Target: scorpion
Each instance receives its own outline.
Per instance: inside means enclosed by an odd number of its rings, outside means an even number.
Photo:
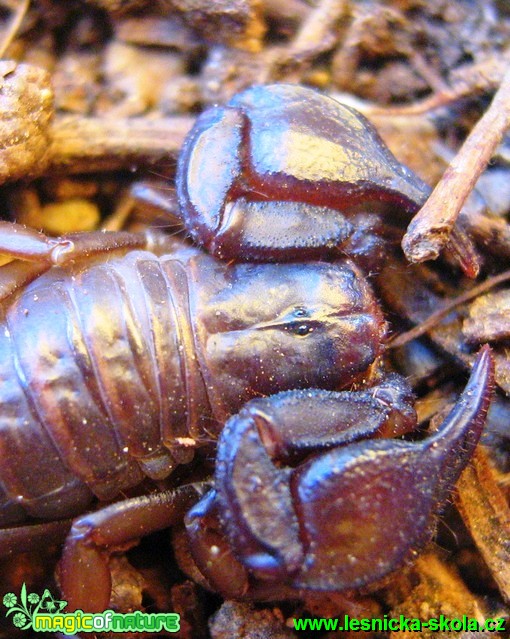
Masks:
[[[393,157],[369,122],[353,109],[309,88],[279,84],[248,88],[224,106],[210,108],[199,116],[179,156],[176,181],[180,213],[195,246],[172,240],[170,252],[152,247],[146,236],[124,232],[77,234],[54,239],[3,221],[0,251],[17,259],[0,270],[4,311],[0,335],[0,547],[7,549],[32,540],[54,520],[77,517],[66,539],[58,571],[61,589],[70,609],[105,610],[111,595],[108,548],[185,520],[189,549],[208,586],[226,596],[256,599],[304,590],[343,591],[375,583],[413,559],[432,537],[437,517],[480,438],[494,382],[491,349],[483,346],[462,396],[435,431],[422,439],[401,439],[417,425],[412,391],[404,377],[380,370],[387,325],[366,274],[384,258],[384,240],[374,231],[374,213],[404,219],[422,207],[430,188]],[[212,436],[219,437],[213,485],[190,484],[121,501],[90,511],[93,498],[111,501],[146,477],[159,482],[184,463]],[[398,519],[398,534],[386,535]]]

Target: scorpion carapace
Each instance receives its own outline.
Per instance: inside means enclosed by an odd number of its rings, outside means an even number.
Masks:
[[[28,286],[8,309],[0,336],[1,413],[0,418],[0,456],[19,462],[0,468],[1,515],[4,525],[25,515],[48,518],[66,516],[83,508],[93,493],[101,499],[111,499],[125,488],[140,482],[145,475],[157,480],[167,476],[177,463],[189,461],[193,450],[207,435],[216,437],[223,422],[251,398],[293,388],[339,388],[351,383],[379,354],[386,325],[371,291],[358,269],[348,259],[331,263],[226,265],[193,249],[186,248],[163,258],[137,250],[119,258],[67,270],[55,268]],[[33,467],[39,468],[40,480],[33,482]]]
[[[1,268],[0,295],[5,307],[0,333],[0,520],[4,526],[31,517],[42,519],[71,517],[85,510],[93,496],[109,500],[147,476],[160,481],[178,464],[189,461],[196,447],[211,442],[231,416],[219,447],[214,487],[188,516],[188,534],[195,559],[211,586],[228,596],[274,597],[303,589],[341,590],[370,583],[404,564],[431,536],[435,519],[480,435],[493,384],[491,351],[483,349],[464,394],[436,434],[416,443],[390,439],[413,430],[416,421],[410,385],[400,376],[384,374],[379,364],[386,333],[385,318],[363,273],[345,254],[371,261],[372,250],[381,255],[382,243],[367,236],[372,208],[399,215],[414,211],[424,202],[429,188],[393,158],[364,117],[311,90],[287,84],[253,88],[199,117],[179,159],[177,182],[182,216],[192,237],[220,256],[239,255],[228,264],[172,240],[169,254],[149,252],[145,236],[126,233],[73,235],[53,240],[21,226],[0,223],[0,251],[21,260]],[[107,608],[112,587],[108,567],[108,549],[178,522],[203,491],[192,484],[120,502],[77,517],[66,540],[59,573],[63,595],[71,608],[100,611]],[[0,531],[0,552],[36,538],[34,525]],[[388,544],[380,532],[396,520],[403,525]],[[324,253],[328,261],[311,261]]]

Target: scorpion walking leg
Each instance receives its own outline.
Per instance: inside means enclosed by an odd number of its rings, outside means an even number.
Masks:
[[[55,265],[63,265],[72,261],[78,261],[104,252],[139,248],[144,248],[147,241],[144,236],[125,232],[113,232],[109,233],[97,232],[71,234],[57,238],[52,238],[36,231],[18,224],[0,221],[0,254],[14,259],[15,261],[0,267],[0,300],[4,299]]]
[[[168,527],[181,520],[186,512],[203,494],[200,485],[189,484],[172,491],[160,492],[115,503],[99,510],[79,517],[74,522],[65,544],[63,554],[59,566],[59,580],[63,598],[67,600],[69,610],[81,609],[90,612],[100,612],[108,608],[111,592],[111,576],[108,565],[109,555],[116,546]]]
[[[48,548],[48,538],[56,545],[63,543],[67,536],[72,523],[72,519],[68,519],[16,527],[0,529],[0,557],[4,558],[18,553],[27,552],[32,552],[41,548]]]

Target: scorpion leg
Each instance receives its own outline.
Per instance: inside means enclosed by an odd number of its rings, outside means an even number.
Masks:
[[[67,600],[69,610],[81,609],[90,612],[100,612],[108,608],[111,592],[111,577],[108,565],[108,558],[115,547],[170,526],[181,520],[186,512],[203,494],[200,485],[189,484],[172,491],[165,491],[121,501],[79,517],[75,520],[65,543],[63,553],[58,570],[58,574],[63,598]]]
[[[8,528],[0,529],[0,557],[4,558],[22,552],[32,552],[35,550],[48,547],[48,538],[57,545],[64,542],[73,521],[69,519]]]
[[[223,564],[215,576],[214,549],[205,547],[211,540],[207,526],[213,526],[216,539],[222,534],[237,560],[259,589],[264,581],[267,589],[282,581],[298,589],[339,591],[363,586],[381,579],[410,560],[432,538],[436,519],[463,468],[467,464],[482,431],[493,385],[493,360],[489,347],[484,347],[478,356],[468,384],[455,406],[434,434],[421,441],[386,439],[354,441],[348,429],[336,436],[327,431],[325,441],[318,426],[317,447],[301,425],[294,428],[285,415],[281,429],[272,412],[272,398],[253,401],[227,423],[219,444],[214,493],[197,504],[187,516],[191,550],[201,569],[207,556],[206,577],[214,584],[227,582]],[[304,415],[315,432],[319,420],[313,419],[313,408],[306,407]],[[353,401],[353,422],[362,421],[358,406]],[[292,459],[298,451],[317,452],[311,456]],[[242,594],[252,595],[248,583],[246,575]],[[279,411],[280,396],[276,396],[276,415]]]
[[[4,299],[55,265],[61,266],[73,261],[78,261],[104,252],[145,247],[147,242],[145,236],[124,232],[114,232],[108,233],[98,232],[70,234],[59,238],[52,238],[27,227],[14,223],[0,221],[0,254],[15,260],[0,267],[0,300]]]

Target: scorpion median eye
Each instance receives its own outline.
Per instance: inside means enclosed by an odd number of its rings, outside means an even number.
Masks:
[[[292,323],[288,325],[287,330],[292,333],[299,336],[305,336],[309,334],[314,330],[313,326],[307,323],[301,322],[300,323],[296,322],[297,323]]]

